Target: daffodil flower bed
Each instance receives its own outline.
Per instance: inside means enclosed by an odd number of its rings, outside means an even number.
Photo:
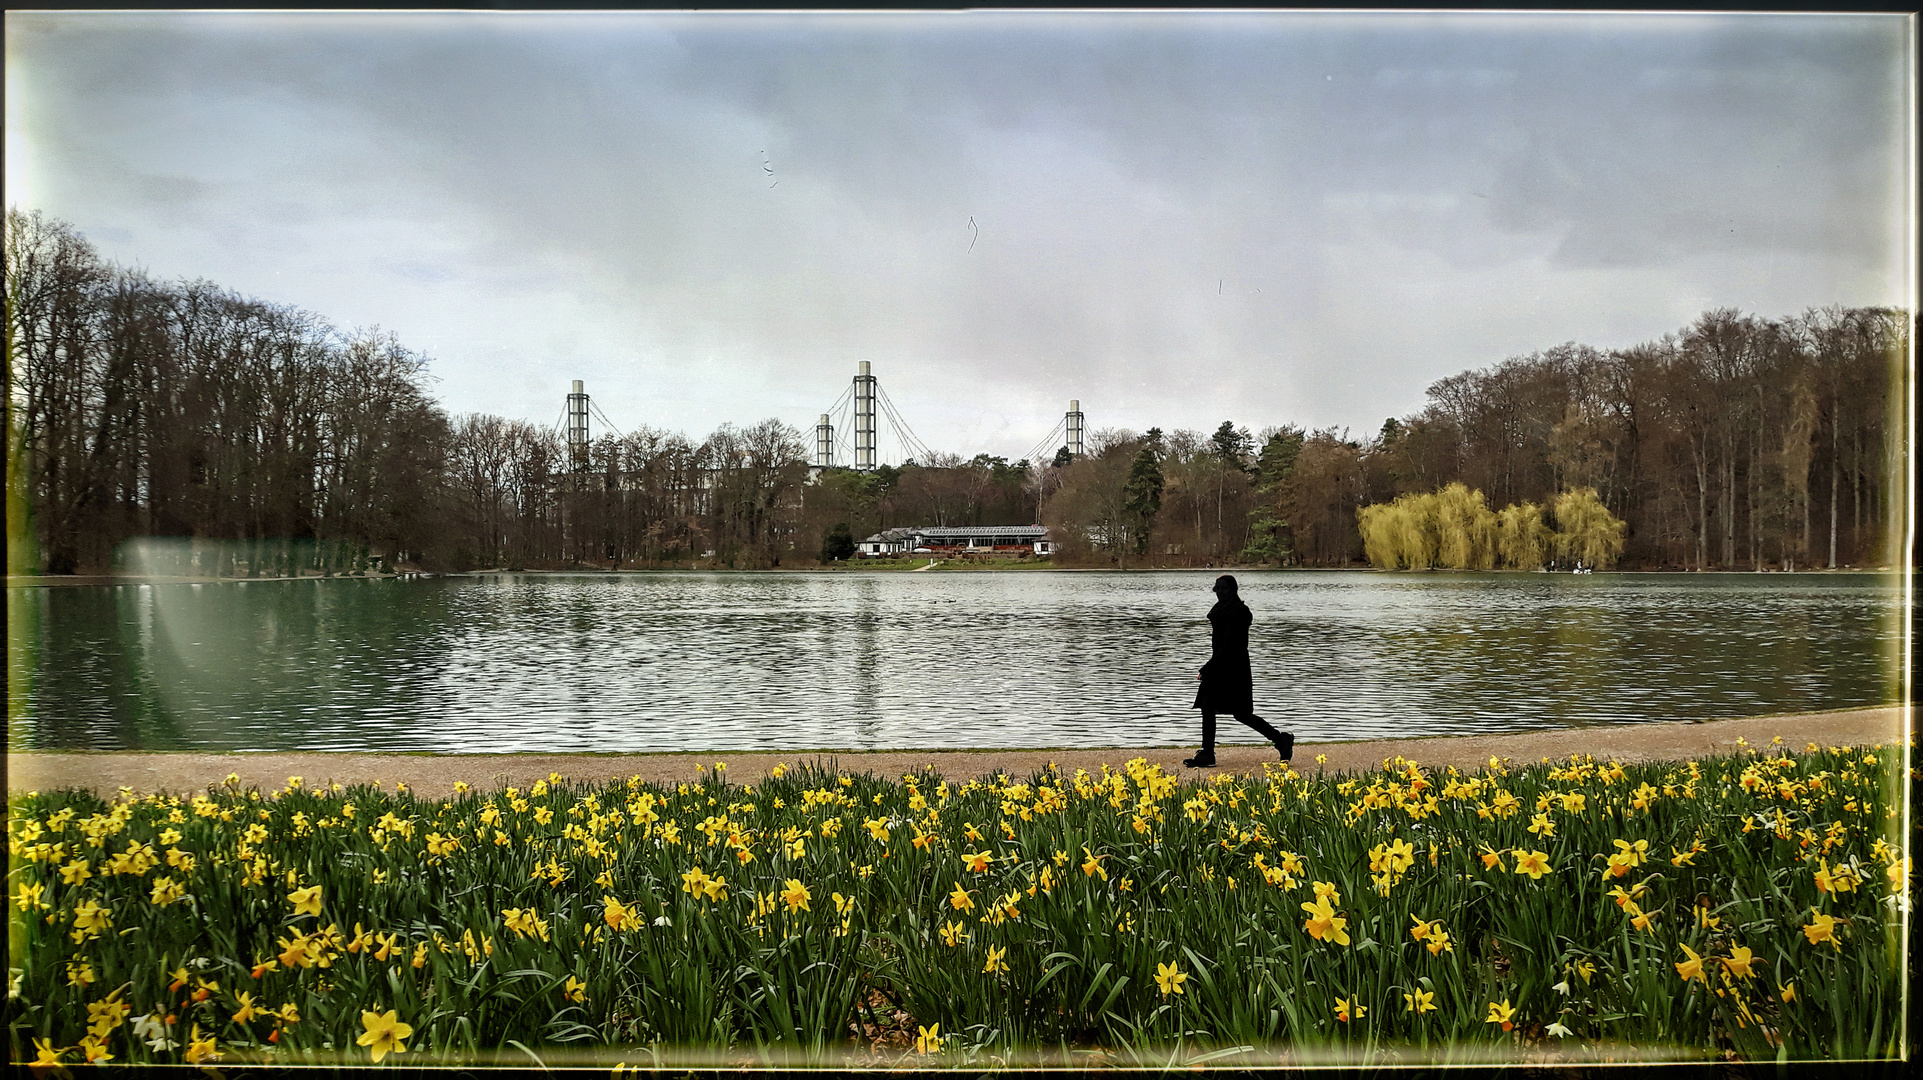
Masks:
[[[891,780],[782,768],[756,785],[729,784],[721,764],[690,785],[540,783],[437,800],[379,788],[240,790],[236,781],[190,799],[32,792],[9,803],[10,1059],[14,1062],[483,1062],[509,1053],[634,1062],[636,1051],[718,1050],[756,1060],[883,1058],[930,1064],[1100,1051],[1108,1061],[1196,1061],[1250,1046],[1306,1055],[1494,1056],[1654,1047],[1669,1057],[1737,1056],[1752,1060],[1890,1056],[1897,1052],[1909,862],[1896,827],[1902,750],[1810,748],[1634,767],[1587,759],[1459,773],[1395,759],[1367,775],[1312,776],[1274,765],[1265,775],[1183,783],[1138,759],[1124,769],[950,783],[929,774]]]

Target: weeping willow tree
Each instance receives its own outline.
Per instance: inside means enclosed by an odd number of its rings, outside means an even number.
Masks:
[[[1356,512],[1366,556],[1372,565],[1385,569],[1430,569],[1487,570],[1491,569],[1538,570],[1548,562],[1607,569],[1623,551],[1625,523],[1611,515],[1592,488],[1578,488],[1558,495],[1551,506],[1554,528],[1545,519],[1543,507],[1530,502],[1489,510],[1481,492],[1453,482],[1434,493],[1404,494],[1391,503],[1367,505]]]
[[[1497,515],[1486,506],[1483,494],[1458,482],[1449,484],[1434,495],[1439,564],[1447,568],[1462,570],[1487,570],[1494,568],[1496,555]]]
[[[1387,569],[1427,569],[1437,565],[1439,542],[1436,526],[1436,496],[1432,494],[1409,494],[1397,498],[1393,503],[1364,506],[1357,511],[1360,532],[1363,538],[1365,555],[1372,565]]]
[[[1531,571],[1543,568],[1553,550],[1554,534],[1545,522],[1541,507],[1531,501],[1504,507],[1497,515],[1497,551],[1504,565],[1512,569]]]
[[[1553,538],[1558,559],[1583,567],[1604,568],[1612,565],[1623,551],[1626,523],[1612,515],[1599,499],[1595,489],[1586,487],[1563,492],[1555,498],[1554,512],[1557,528]]]

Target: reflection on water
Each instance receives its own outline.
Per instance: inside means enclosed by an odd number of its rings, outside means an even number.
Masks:
[[[511,575],[393,580],[341,579],[7,589],[10,625],[36,628],[33,685],[13,688],[9,748],[512,751],[758,750],[1173,745],[1197,739],[1193,673],[1206,657],[1210,573],[1012,573]],[[1251,639],[1258,711],[1308,741],[1765,714],[1877,704],[1893,699],[1900,593],[1892,579],[1868,575],[1490,575],[1252,572],[1240,576],[1256,620]]]

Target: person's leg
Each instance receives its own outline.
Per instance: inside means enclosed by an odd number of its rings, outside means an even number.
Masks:
[[[1250,712],[1234,714],[1237,720],[1272,742],[1278,741],[1283,734],[1269,724],[1261,717]]]
[[[1212,767],[1215,763],[1214,751],[1215,737],[1215,714],[1211,711],[1203,710],[1203,730],[1202,749],[1194,756],[1183,760],[1183,765],[1194,768]]]
[[[1276,746],[1283,761],[1292,759],[1293,735],[1279,731],[1259,716],[1251,712],[1235,714],[1237,720],[1257,732]]]

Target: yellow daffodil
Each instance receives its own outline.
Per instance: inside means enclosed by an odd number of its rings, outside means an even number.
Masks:
[[[1345,931],[1346,919],[1336,915],[1326,896],[1318,896],[1315,901],[1302,903],[1300,907],[1311,915],[1305,922],[1304,929],[1317,940],[1325,940],[1346,946],[1351,942]]]
[[[1438,1007],[1433,1004],[1434,993],[1417,989],[1404,995],[1407,1011],[1419,1014],[1429,1011],[1435,1011]]]
[[[565,999],[578,1003],[583,1002],[587,999],[585,993],[586,984],[575,976],[570,975],[561,989]]]
[[[940,935],[945,945],[949,947],[955,947],[967,938],[964,925],[957,921],[951,921],[943,925],[940,931]]]
[[[1158,962],[1157,968],[1156,981],[1161,993],[1165,997],[1171,994],[1185,994],[1183,983],[1187,980],[1187,976],[1177,964],[1163,964]]]
[[[624,931],[639,927],[642,921],[639,911],[629,907],[613,895],[603,895],[603,919],[607,926],[617,931]]]
[[[991,853],[983,851],[979,852],[964,853],[961,858],[966,869],[978,873],[985,872],[993,858]]]
[[[1545,874],[1551,872],[1548,852],[1522,850],[1516,852],[1516,863],[1513,872],[1517,874],[1527,874],[1534,880],[1538,880]]]
[[[364,1010],[361,1015],[361,1021],[365,1030],[357,1039],[357,1045],[369,1048],[373,1063],[378,1064],[388,1053],[404,1053],[406,1049],[403,1040],[411,1035],[413,1030],[411,1026],[398,1020],[397,1010],[389,1010],[384,1013]]]
[[[918,1027],[918,1035],[916,1041],[916,1053],[925,1055],[938,1052],[942,1043],[942,1038],[939,1032],[939,1023]]]
[[[294,916],[308,915],[317,916],[321,915],[322,895],[322,887],[317,885],[302,889],[297,889],[289,893],[287,898],[292,907]]]
[[[211,1034],[203,1038],[196,1022],[191,1029],[187,1047],[183,1053],[183,1060],[189,1064],[197,1064],[203,1061],[215,1060],[221,1057],[217,1051],[215,1038]]]
[[[1490,1002],[1485,1023],[1499,1024],[1505,1032],[1513,1029],[1513,1017],[1516,1011],[1505,997],[1501,1003]]]
[[[1753,967],[1756,961],[1751,949],[1743,946],[1733,946],[1729,957],[1721,961],[1727,973],[1737,978],[1749,978],[1753,976]]]
[[[1681,944],[1680,947],[1687,957],[1685,961],[1674,964],[1680,978],[1686,983],[1692,980],[1708,983],[1703,971],[1703,959],[1686,944]]]
[[[1346,1023],[1350,1022],[1352,1015],[1356,1018],[1360,1018],[1366,1014],[1367,1008],[1358,1002],[1353,1004],[1346,999],[1338,998],[1333,1009],[1336,1018],[1339,1022]]]
[[[988,952],[987,960],[983,970],[985,973],[1004,972],[1008,969],[1003,959],[1005,955],[1006,949],[1002,947],[991,947]]]
[[[244,1024],[254,1019],[257,1013],[250,992],[241,992],[236,997],[236,1001],[240,1008],[231,1016],[234,1022]]]
[[[1101,858],[1092,854],[1087,847],[1084,847],[1085,860],[1081,867],[1085,875],[1092,877],[1098,874],[1105,881],[1109,878],[1106,868],[1101,865]]]
[[[1831,916],[1812,908],[1812,922],[1800,928],[1811,944],[1828,942],[1840,952],[1840,943],[1835,936],[1834,931],[1836,920]]]
[[[781,899],[787,904],[789,911],[809,911],[810,891],[799,879],[790,878],[785,881]]]
[[[972,911],[976,905],[968,893],[957,881],[948,899],[953,909],[960,911]]]

